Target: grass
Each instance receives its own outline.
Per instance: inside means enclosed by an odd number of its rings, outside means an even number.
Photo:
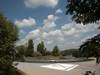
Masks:
[[[62,56],[54,56],[48,55],[50,56],[43,56],[31,57],[25,57],[25,60],[57,60],[64,59],[64,57]]]
[[[91,59],[81,58],[73,58],[75,59],[69,58],[70,59],[63,57],[65,56],[54,56],[48,55],[50,56],[43,56],[31,57],[25,57],[25,61],[29,61],[42,60],[64,60],[72,62],[81,62],[90,61],[95,60],[93,59],[89,58]]]
[[[93,61],[95,59],[90,58],[88,59],[82,59],[76,62],[82,62],[89,61]]]

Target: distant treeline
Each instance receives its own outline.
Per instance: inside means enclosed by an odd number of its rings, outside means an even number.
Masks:
[[[74,57],[79,57],[80,55],[79,54],[79,50],[77,49],[69,49],[61,51],[61,55],[64,56],[72,55]]]
[[[60,54],[60,50],[58,46],[57,45],[53,47],[52,51],[49,51],[46,47],[44,41],[41,41],[37,46],[36,52],[34,49],[34,43],[32,39],[29,39],[27,43],[27,45],[22,45],[16,46],[15,50],[16,48],[16,58],[15,59],[17,60],[22,59],[20,60],[24,60],[24,57],[32,57],[45,56],[50,55],[55,56],[59,56]]]
[[[51,51],[46,48],[44,41],[41,41],[37,46],[37,48],[35,52],[34,49],[34,43],[32,39],[29,39],[27,43],[27,45],[24,45],[16,46],[16,60],[20,60],[18,59],[23,60],[24,60],[24,57],[32,57],[45,56],[51,55],[52,56],[66,56],[71,55],[75,57],[79,57],[79,50],[77,49],[73,49],[63,50],[63,51],[59,49],[59,47],[57,45],[53,47],[53,49]]]

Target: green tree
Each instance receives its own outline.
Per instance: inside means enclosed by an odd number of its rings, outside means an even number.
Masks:
[[[68,14],[72,15],[72,20],[73,20],[77,23],[89,24],[90,23],[98,23],[98,22],[100,19],[100,0],[67,0],[67,4],[66,8],[67,8],[66,14]],[[91,47],[87,46],[89,47],[85,46],[85,49],[84,47],[85,43],[83,46],[81,46],[83,50],[83,51],[87,51],[87,50],[90,52],[90,51],[91,50],[89,50],[86,48],[92,48],[91,51],[91,54],[92,53],[93,53],[92,56],[96,55],[97,59],[98,62],[99,49],[98,51],[98,48],[96,46],[98,46],[99,46],[98,43],[99,41],[100,43],[100,38],[97,38],[100,37],[100,35],[96,35],[98,36],[94,37],[96,39],[91,39],[91,41],[92,47],[91,45]],[[95,46],[94,49],[95,48],[94,50],[93,47],[92,46],[93,46]],[[89,54],[90,56],[90,54],[89,52]],[[97,54],[94,54],[95,53]]]
[[[100,42],[99,44],[100,38],[100,34],[98,35],[97,35],[93,37],[90,39],[89,39],[81,45],[79,50],[80,50],[81,55],[87,57],[87,58],[93,56],[91,57],[96,57],[96,62],[98,63],[100,55]]]
[[[37,51],[43,55],[44,57],[45,55],[46,49],[43,41],[40,42],[42,43],[39,43],[37,47]]]
[[[88,58],[92,56],[91,49],[94,49],[92,48],[91,47],[91,46],[89,42],[90,41],[84,42],[83,46],[82,44],[80,48],[80,53],[82,54],[79,54],[83,57],[87,57]],[[92,47],[93,47],[93,46],[92,45]]]
[[[40,45],[41,49],[41,52],[40,52],[44,57],[45,53],[45,49],[44,42],[42,40]]]
[[[99,21],[100,19],[100,0],[67,0],[67,4],[66,8],[67,8],[66,14],[71,14],[72,16],[72,18],[75,22],[80,23],[86,24],[91,23],[95,23]]]
[[[41,51],[40,42],[37,46],[37,52],[41,53]]]
[[[43,54],[45,57],[47,54],[47,48],[45,48]]]
[[[52,52],[46,50],[46,55],[52,55]]]
[[[57,56],[59,55],[59,50],[58,46],[54,46],[52,53],[52,55]]]
[[[16,60],[22,60],[23,62],[24,59],[26,48],[24,45],[19,45],[21,46],[16,46]]]
[[[28,45],[27,49],[25,53],[26,53],[26,56],[33,56],[34,54],[34,44],[32,39],[29,39],[28,41]]]
[[[18,31],[15,25],[10,21],[6,18],[5,19],[4,15],[0,13],[0,75],[16,75],[15,72],[15,70],[13,66],[13,62],[15,55],[15,43],[17,39],[18,41]]]

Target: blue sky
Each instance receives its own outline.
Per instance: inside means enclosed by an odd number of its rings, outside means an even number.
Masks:
[[[66,0],[0,0],[0,12],[4,13],[5,16],[9,19],[18,27],[19,31],[19,38],[20,38],[18,42],[17,41],[17,45],[26,44],[28,39],[33,39],[35,46],[41,41],[45,41],[45,44],[49,51],[50,50],[52,49],[54,45],[58,45],[61,50],[72,48],[78,48],[82,43],[83,42],[87,39],[95,35],[100,33],[100,30],[97,29],[98,25],[96,24],[89,24],[85,26],[82,25],[84,24],[77,24],[71,20],[71,16],[69,15],[65,15],[66,7],[65,9],[66,4]]]

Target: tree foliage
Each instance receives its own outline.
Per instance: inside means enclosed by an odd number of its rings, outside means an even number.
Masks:
[[[100,0],[67,0],[67,4],[66,8],[67,8],[66,14],[71,14],[72,16],[72,18],[75,22],[80,23],[86,24],[91,23],[95,23],[99,21],[100,19]]]
[[[73,55],[71,56],[75,57],[79,57],[79,50],[77,49],[66,49],[68,50],[64,50],[59,53],[63,56]]]
[[[46,54],[46,49],[43,41],[40,41],[42,42],[38,44],[37,48],[37,52],[41,53],[43,56]]]
[[[5,18],[3,14],[0,13],[0,75],[17,75],[13,73],[15,72],[13,65],[12,67],[13,60],[15,56],[15,43],[18,38],[18,33],[17,35],[18,31],[15,25],[10,21],[6,18]]]
[[[90,39],[89,39],[81,45],[79,50],[80,50],[81,55],[87,57],[87,58],[90,57],[94,57],[99,58],[100,56],[100,34],[98,35],[97,35],[93,37]]]
[[[32,39],[29,39],[28,41],[28,45],[27,49],[25,53],[26,53],[26,56],[33,56],[34,52],[34,44]]]
[[[59,55],[59,50],[58,46],[54,46],[52,53],[52,55],[57,56]]]
[[[85,24],[92,23],[99,23],[100,17],[100,0],[67,0],[67,4],[66,8],[67,8],[66,14],[71,14],[72,16],[72,20],[73,20],[77,23],[81,23]],[[83,43],[80,47],[80,51],[82,55],[82,56],[86,56],[87,58],[93,56],[95,56],[97,58],[97,62],[98,64],[98,60],[100,55],[100,34],[90,39]]]
[[[25,53],[27,48],[23,45],[19,45],[21,46],[16,46],[16,60],[24,60]]]
[[[37,46],[37,52],[41,53],[41,51],[40,42]]]
[[[98,35],[97,35],[89,39],[80,46],[80,50],[82,53],[83,55],[85,53],[89,55],[87,56],[93,56],[97,57],[100,56],[100,34]]]

